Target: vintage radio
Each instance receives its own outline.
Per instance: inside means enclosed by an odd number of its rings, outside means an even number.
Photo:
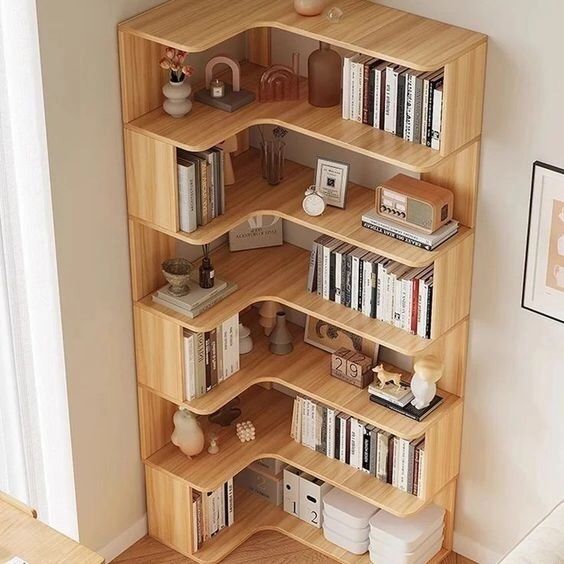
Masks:
[[[453,195],[451,191],[445,188],[404,175],[400,173],[376,188],[376,211],[383,217],[428,233],[432,233],[451,220],[453,213]]]

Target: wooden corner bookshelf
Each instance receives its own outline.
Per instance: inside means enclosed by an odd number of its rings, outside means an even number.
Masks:
[[[235,492],[235,522],[198,548],[193,543],[192,492],[210,492],[254,461],[266,457],[280,459],[399,517],[411,515],[432,502],[446,509],[444,544],[432,562],[440,562],[451,551],[461,438],[487,37],[474,32],[362,0],[344,1],[345,18],[337,25],[322,17],[305,18],[294,13],[288,0],[171,0],[119,25],[119,42],[141,448],[146,474],[149,533],[162,543],[201,563],[218,562],[258,530],[275,529],[338,561],[349,563],[369,563],[369,555],[355,556],[325,540],[322,532],[245,491]],[[433,150],[359,123],[341,119],[340,107],[316,108],[307,103],[307,79],[302,79],[299,100],[291,102],[252,103],[231,114],[195,102],[191,113],[177,120],[163,112],[161,88],[167,77],[157,63],[164,45],[200,53],[238,34],[246,34],[248,60],[242,61],[242,86],[255,92],[261,71],[270,63],[271,29],[279,29],[420,70],[444,69],[443,125],[440,151]],[[252,148],[234,158],[237,182],[226,191],[226,213],[191,233],[180,232],[178,215],[177,150],[204,151],[225,139],[260,124],[274,124],[420,175],[425,180],[447,187],[455,194],[454,217],[462,224],[458,234],[433,251],[426,251],[360,227],[360,215],[374,204],[372,189],[350,184],[346,209],[328,208],[320,218],[306,215],[301,206],[304,188],[309,185],[313,170],[288,161],[283,183],[272,189],[260,176],[260,157]],[[224,246],[215,251],[214,261],[223,277],[237,283],[239,290],[193,320],[152,301],[152,294],[164,284],[160,264],[175,254],[178,242],[196,246],[213,242],[252,215],[273,215],[413,267],[434,266],[433,314],[430,339],[425,339],[326,300],[306,290],[309,252],[286,243],[280,247],[232,253]],[[303,328],[289,324],[296,345],[290,356],[272,356],[251,305],[272,299],[290,308],[328,322],[410,358],[426,353],[437,355],[446,365],[440,384],[444,403],[423,421],[414,421],[369,401],[368,393],[329,376],[329,354],[303,342]],[[426,461],[423,492],[417,497],[294,442],[290,435],[292,397],[277,390],[280,386],[290,393],[298,393],[408,440],[425,437]],[[208,331],[240,312],[253,334],[254,350],[241,358],[241,370],[202,396],[187,402],[184,387],[183,330]],[[220,454],[214,457],[203,454],[189,461],[170,441],[173,414],[180,404],[199,416],[205,429],[210,427],[206,417],[240,396],[245,418],[253,421],[258,432],[255,442],[241,444],[230,427],[219,430]]]

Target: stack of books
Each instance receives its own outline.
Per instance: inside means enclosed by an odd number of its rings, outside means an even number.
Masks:
[[[221,485],[216,491],[202,493],[194,491],[192,493],[192,503],[193,543],[195,547],[200,548],[204,542],[215,536],[219,532],[225,528],[231,526],[234,522],[234,509],[233,478]]]
[[[298,396],[294,401],[291,435],[295,441],[330,458],[333,458],[369,474],[406,492],[423,497],[425,454],[425,446],[424,437],[412,440],[397,437],[386,431],[377,428],[345,413],[323,405],[306,397]]]
[[[407,243],[430,251],[435,249],[441,244],[456,234],[459,228],[459,222],[455,220],[451,220],[432,234],[428,234],[418,230],[409,227],[382,216],[375,210],[370,210],[362,215],[362,226],[373,231],[383,234]]]
[[[169,290],[168,284],[159,289],[152,297],[153,301],[158,304],[163,305],[180,313],[192,319],[206,311],[237,290],[238,286],[234,283],[228,282],[215,278],[215,282],[213,287],[208,289],[201,288],[196,280],[189,280],[189,292],[185,296],[179,297],[172,294]]]
[[[184,352],[184,382],[185,398],[189,401],[201,396],[240,370],[239,342],[239,315],[236,314],[211,331],[202,333],[196,333],[186,330],[184,332],[183,344]]]
[[[312,247],[308,279],[308,291],[317,293],[324,298],[363,313],[364,315],[390,323],[397,327],[425,338],[430,338],[431,331],[433,292],[433,265],[419,268],[412,268],[387,258],[343,242],[324,234],[315,240]]]
[[[343,70],[343,92],[342,119],[357,121],[399,136],[408,141],[436,149],[440,149],[442,116],[444,69],[430,72],[416,71],[403,66],[360,54],[344,57]]]
[[[179,209],[179,224],[180,230],[189,233],[195,231],[198,226],[205,225],[213,219],[225,212],[224,154],[222,150],[216,146],[203,152],[191,153],[178,148],[177,153],[178,195]]]

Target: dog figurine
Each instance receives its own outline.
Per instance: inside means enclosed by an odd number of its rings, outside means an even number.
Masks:
[[[378,380],[378,387],[382,389],[388,382],[392,382],[396,385],[398,389],[401,387],[401,374],[388,371],[384,369],[383,364],[379,364],[371,369],[375,373]]]

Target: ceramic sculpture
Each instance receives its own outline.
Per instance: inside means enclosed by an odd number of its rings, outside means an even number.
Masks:
[[[203,450],[205,441],[204,434],[194,415],[188,409],[180,407],[173,416],[174,430],[171,436],[171,442],[180,449],[182,453],[186,455],[190,460],[192,456],[198,455]]]
[[[276,324],[270,336],[270,352],[280,355],[288,354],[293,350],[292,337],[286,326],[286,316],[285,312],[279,312],[276,315]]]
[[[371,369],[376,375],[378,382],[378,387],[382,388],[389,382],[393,382],[399,389],[401,386],[401,373],[395,373],[385,370],[383,364],[378,365]]]
[[[253,347],[253,342],[251,336],[251,332],[249,328],[240,323],[239,326],[239,355],[246,354],[252,351]]]
[[[411,390],[414,395],[414,399],[410,403],[417,409],[423,409],[427,407],[436,395],[436,382],[442,377],[444,370],[444,366],[442,362],[434,356],[430,355],[426,355],[417,360],[414,364],[414,374],[411,381]]]

